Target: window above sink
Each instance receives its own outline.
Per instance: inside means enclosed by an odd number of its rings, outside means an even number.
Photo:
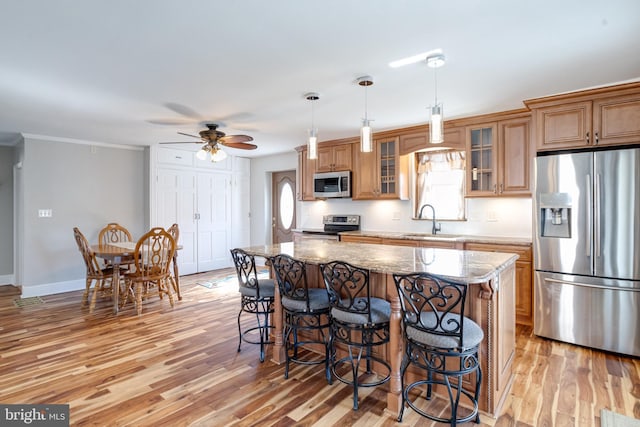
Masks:
[[[431,220],[431,212],[426,210],[420,218],[421,207],[427,204],[434,206],[436,220],[445,220],[460,221],[466,219],[465,204],[465,170],[466,160],[464,151],[448,151],[439,151],[419,152],[415,153],[415,175],[413,194],[413,219]]]

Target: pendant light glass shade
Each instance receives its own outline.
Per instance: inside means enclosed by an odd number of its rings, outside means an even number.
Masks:
[[[438,144],[444,142],[443,129],[443,110],[442,103],[430,107],[429,111],[430,111],[429,127],[430,133],[430,144]]]
[[[317,129],[310,129],[308,132],[308,158],[311,159],[316,159],[317,157]]]
[[[444,142],[443,127],[443,123],[444,119],[443,114],[443,103],[438,103],[437,94],[437,69],[445,64],[445,58],[443,54],[438,54],[427,57],[426,61],[429,67],[434,68],[435,104],[429,108],[430,117],[429,118],[429,122],[430,144],[439,144]]]
[[[319,100],[319,95],[316,93],[308,93],[304,95],[305,99],[311,101],[311,127],[308,131],[308,136],[307,149],[308,159],[317,159],[317,138],[318,130],[314,126],[314,109],[313,105],[314,101]]]
[[[218,147],[215,151],[212,151],[211,156],[211,162],[218,162],[223,160],[227,158],[227,153]]]
[[[366,119],[363,119],[361,130],[361,152],[372,152],[373,148],[372,130],[370,125],[370,121]]]
[[[201,149],[196,153],[196,157],[200,160],[204,160],[203,161],[207,159],[207,151],[203,150],[205,149]]]
[[[357,79],[357,83],[365,88],[365,113],[360,132],[360,144],[361,152],[373,152],[373,144],[371,122],[368,118],[367,111],[367,87],[373,85],[373,80],[371,76],[362,76]]]

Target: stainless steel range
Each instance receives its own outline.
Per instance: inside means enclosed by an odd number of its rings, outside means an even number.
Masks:
[[[338,240],[338,236],[339,232],[360,230],[360,215],[323,215],[323,230],[302,230],[303,238],[308,239]]]

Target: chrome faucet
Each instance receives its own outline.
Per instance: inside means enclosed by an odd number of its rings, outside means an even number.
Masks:
[[[422,219],[422,216],[424,208],[427,207],[431,208],[432,212],[432,235],[436,235],[437,231],[441,230],[440,224],[437,224],[436,221],[435,209],[434,208],[431,204],[425,204],[420,207],[418,218]]]

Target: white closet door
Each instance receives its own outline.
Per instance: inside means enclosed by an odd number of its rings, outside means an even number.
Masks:
[[[196,238],[196,221],[195,217],[196,199],[196,174],[190,171],[167,169],[158,169],[157,214],[158,225],[167,228],[174,223],[178,223],[180,230],[179,244],[183,247],[178,253],[180,275],[198,273]]]
[[[231,232],[230,175],[213,173],[197,173],[197,210],[199,214],[197,243],[198,247],[198,271],[207,271],[231,266],[229,252]]]
[[[233,175],[232,198],[232,239],[231,248],[250,246],[250,160],[246,158],[240,158],[234,158],[237,172]]]

